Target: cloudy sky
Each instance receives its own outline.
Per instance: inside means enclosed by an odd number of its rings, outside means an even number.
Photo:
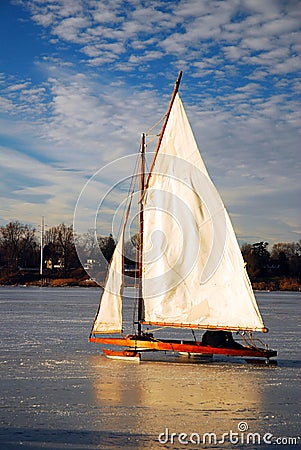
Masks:
[[[139,149],[140,134],[148,129],[164,115],[179,69],[184,70],[180,93],[207,168],[227,207],[240,242],[287,242],[300,240],[300,94],[301,0],[14,0],[0,0],[0,130],[1,186],[0,225],[16,219],[37,226],[44,215],[48,226],[72,223],[74,210],[79,195],[87,180],[98,171],[98,183],[105,190],[110,186],[112,169],[116,178],[126,176],[128,161],[125,156],[135,153]]]

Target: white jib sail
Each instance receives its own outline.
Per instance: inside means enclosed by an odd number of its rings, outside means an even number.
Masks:
[[[201,157],[179,95],[177,93],[171,112],[156,161],[150,177],[147,193],[144,198],[144,233],[143,276],[144,322],[169,326],[185,326],[237,330],[263,330],[264,326],[233,229],[231,222],[220,197],[209,176]]]
[[[96,317],[94,323],[92,333],[118,333],[122,331],[122,303],[123,281],[123,262],[124,240],[124,229],[123,229],[119,240],[114,251],[108,273],[106,282]]]

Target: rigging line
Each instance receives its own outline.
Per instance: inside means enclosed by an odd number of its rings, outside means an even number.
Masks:
[[[137,304],[137,297],[135,294],[134,299],[134,305],[132,315],[132,334],[135,334],[135,319]],[[135,282],[135,291],[136,293],[137,286]]]
[[[242,331],[244,332],[238,331],[237,333],[245,343],[247,345],[251,344],[249,342],[249,341],[248,337],[244,336],[246,335],[246,332]]]
[[[132,175],[127,195],[127,200],[125,203],[121,221],[119,227],[118,233],[118,237],[117,242],[120,238],[121,232],[121,230],[125,231],[125,228],[128,220],[132,202],[134,193],[136,186],[138,171],[138,167],[139,157],[137,157],[134,169],[133,176]],[[96,320],[100,307],[101,302],[100,300],[98,310],[96,314],[90,334],[91,338],[92,334]],[[107,275],[108,277],[108,272]]]
[[[194,330],[192,328],[191,331],[194,338],[194,341],[197,342]]]
[[[134,279],[134,301],[132,313],[132,332],[136,333],[135,332],[135,317],[137,309],[139,305],[139,295],[138,290],[139,284],[138,286],[136,272],[135,270]],[[137,184],[138,176],[141,176],[140,159],[140,151],[139,151],[137,156],[134,174],[134,179],[133,186],[131,194],[131,200],[132,198]],[[136,237],[138,234],[138,214],[136,217]],[[137,244],[137,242],[135,246],[136,248],[136,262],[138,258],[137,253],[138,251]],[[142,149],[141,144],[139,150],[141,150]],[[128,216],[127,214],[127,218],[128,220]]]
[[[133,175],[131,178],[131,181],[128,189],[127,196],[127,200],[125,203],[122,215],[122,219],[119,225],[118,233],[118,237],[117,241],[119,240],[119,236],[120,236],[123,225],[127,222],[129,213],[129,209],[128,205],[132,202],[132,198],[135,190],[138,171],[138,165],[139,157],[137,156],[134,168]]]
[[[253,337],[251,332],[238,332],[238,333],[243,340],[245,344],[249,347],[254,347],[252,348],[260,349],[259,347],[256,343],[254,338]],[[267,346],[261,339],[257,338],[256,337],[256,342],[257,340],[260,344],[266,348],[267,348]]]
[[[253,336],[252,332],[249,332],[249,338],[251,343],[255,348],[259,349],[259,348],[255,341],[255,337],[254,339]],[[258,338],[256,338],[256,341],[260,342],[260,344],[266,347],[268,346],[263,342],[263,341]]]
[[[152,127],[147,130],[145,134],[147,135],[145,136],[148,136],[152,130],[156,127],[165,119],[166,115],[163,115]]]
[[[148,330],[152,332],[159,331],[166,328],[167,327],[156,327],[158,328],[153,328],[150,330]]]
[[[155,135],[151,135],[152,137],[152,139],[149,139],[147,143],[147,145],[151,144],[153,142],[158,139],[159,135],[157,134]]]

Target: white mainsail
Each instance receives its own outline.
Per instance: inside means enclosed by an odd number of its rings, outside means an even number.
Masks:
[[[173,104],[158,154],[148,181],[148,188],[144,197],[143,274],[144,323],[166,326],[261,331],[265,329],[230,220],[219,195],[210,178],[201,157],[179,95],[177,94]]]
[[[124,258],[123,254],[124,250],[124,226],[122,232],[114,251],[108,272],[107,279],[105,284],[98,311],[96,315],[92,331],[92,333],[120,333],[122,330],[122,307],[123,277],[123,264]]]

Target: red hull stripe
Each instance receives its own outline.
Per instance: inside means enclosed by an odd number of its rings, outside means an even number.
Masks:
[[[189,343],[178,341],[139,340],[124,338],[118,338],[90,337],[88,341],[108,345],[112,345],[133,348],[139,351],[164,351],[181,352],[207,354],[221,354],[230,356],[259,357],[269,358],[277,355],[277,351],[248,347],[244,347],[239,349],[223,348],[204,346],[199,342]]]

